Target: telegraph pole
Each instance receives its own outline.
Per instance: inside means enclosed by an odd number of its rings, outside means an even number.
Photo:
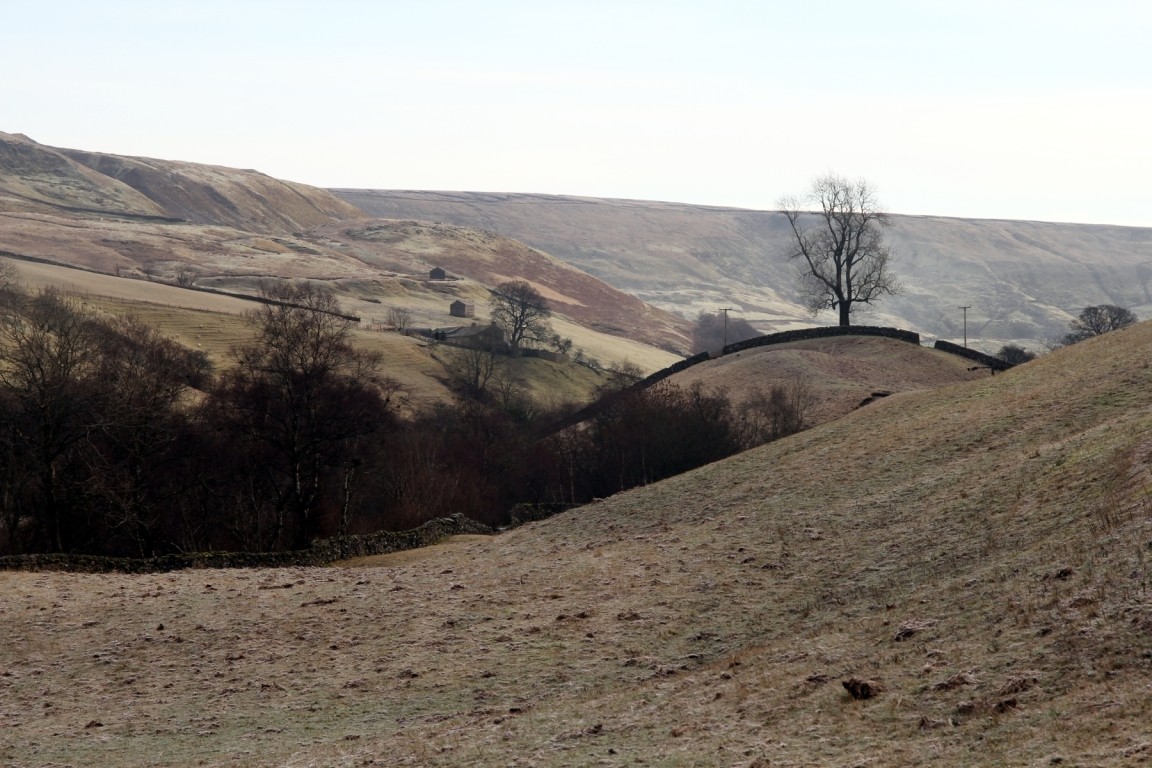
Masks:
[[[967,310],[971,308],[971,305],[964,306],[958,306],[963,312],[964,343],[964,347],[967,348],[967,337],[966,324]]]
[[[723,342],[723,346],[726,347],[727,345],[728,319],[728,311],[735,311],[734,308],[721,308],[717,311],[724,312],[724,323]]]

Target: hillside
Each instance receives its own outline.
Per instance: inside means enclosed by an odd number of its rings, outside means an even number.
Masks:
[[[491,538],[443,547],[388,565],[343,569],[197,571],[148,576],[0,573],[1,759],[14,764],[155,765],[814,765],[1138,765],[1152,756],[1146,725],[1152,717],[1152,550],[1148,501],[1152,394],[1152,324],[1143,324],[1059,351],[1003,374],[934,390],[895,395],[826,425],[684,475]],[[874,684],[875,698],[853,701],[842,684],[854,678]]]
[[[218,368],[229,366],[231,348],[251,340],[252,328],[242,316],[256,305],[243,298],[65,268],[58,266],[0,258],[0,263],[12,264],[21,283],[33,291],[50,286],[84,296],[84,303],[96,311],[116,315],[134,315],[183,345],[204,351]],[[401,384],[403,400],[411,409],[451,399],[452,395],[446,383],[445,356],[417,337],[361,328],[354,330],[356,346],[382,353],[387,376]],[[547,402],[583,402],[610,379],[607,375],[578,365],[555,363],[539,359],[521,358],[509,361],[514,377]],[[583,329],[574,325],[571,332],[577,334]]]
[[[698,364],[670,377],[672,383],[686,387],[698,382],[708,389],[726,388],[734,400],[741,401],[757,390],[767,392],[775,385],[787,385],[797,378],[806,384],[812,398],[812,407],[807,419],[808,425],[824,423],[848,414],[877,393],[891,394],[942,387],[961,382],[986,378],[990,375],[987,369],[975,369],[972,361],[945,352],[885,337],[850,336],[799,341],[756,347]]]
[[[360,210],[314,187],[276,180],[258,172],[179,162],[127,157],[47,147],[21,135],[0,133],[0,210],[80,216],[122,217],[226,226],[248,231],[286,234],[334,220],[362,217]]]
[[[655,305],[690,316],[730,305],[765,332],[811,324],[811,318],[794,301],[792,267],[784,258],[789,236],[785,217],[772,212],[654,202],[540,195],[337,189],[332,192],[372,215],[434,220],[486,229],[529,243]],[[896,272],[907,288],[902,296],[885,300],[876,311],[860,315],[858,323],[899,327],[958,342],[963,336],[961,305],[968,305],[968,334],[978,348],[991,352],[1008,341],[1039,349],[1042,341],[1064,335],[1068,323],[1084,306],[1108,303],[1132,308],[1142,317],[1152,317],[1152,229],[1105,226],[896,215],[889,232]]]
[[[671,363],[689,345],[686,320],[652,306],[542,252],[507,238],[454,226],[375,220],[324,190],[274,179],[254,171],[46,147],[20,135],[0,133],[0,255],[67,265],[119,277],[252,294],[266,278],[320,280],[334,288],[346,309],[370,322],[384,322],[391,307],[411,312],[414,324],[435,327],[459,324],[448,315],[448,306],[456,297],[478,305],[477,321],[484,321],[489,289],[504,279],[526,279],[552,300],[559,317],[558,330],[595,357],[617,363],[628,360],[650,371]],[[429,281],[429,269],[444,266],[457,278],[450,281]]]

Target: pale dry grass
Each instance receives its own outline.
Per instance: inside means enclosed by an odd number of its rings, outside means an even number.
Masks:
[[[531,194],[340,189],[334,193],[373,215],[428,219],[493,230],[534,245],[657,306],[690,316],[731,306],[763,331],[811,325],[812,320],[797,302],[793,270],[786,257],[792,246],[788,224],[781,213],[658,202]],[[911,329],[959,342],[964,332],[958,304],[973,304],[967,329],[974,345],[988,353],[1011,341],[1036,349],[1040,340],[1063,336],[1072,317],[1068,308],[1110,303],[1126,306],[1149,318],[1152,307],[1140,286],[1152,230],[1145,228],[893,215],[887,232],[895,270],[905,288],[901,295],[887,298],[875,310],[862,306],[854,322]],[[821,322],[835,323],[834,313],[822,312]]]
[[[1152,327],[1143,325],[1053,354],[1002,376],[889,398],[834,422],[693,472],[485,540],[463,542],[416,561],[384,567],[189,572],[152,576],[0,573],[0,762],[15,765],[683,765],[1137,765],[1152,759],[1147,728],[1152,712],[1152,566],[1151,459]],[[876,681],[884,690],[876,698],[854,702],[839,683],[850,676]]]
[[[219,369],[231,364],[230,351],[237,346],[252,341],[252,326],[243,316],[260,306],[250,301],[142,280],[128,279],[58,266],[0,258],[15,268],[19,281],[30,290],[54,287],[77,296],[83,305],[99,313],[136,316],[165,335],[189,347],[205,352]],[[382,354],[384,375],[401,384],[401,398],[407,411],[450,399],[447,371],[425,339],[384,331],[372,331],[364,324],[353,332],[356,346]],[[542,406],[564,402],[585,403],[608,378],[583,366],[558,364],[536,359],[510,360],[511,373]],[[575,336],[609,362],[636,361],[646,373],[672,363],[678,357],[637,342],[587,330],[560,318],[556,328]],[[440,325],[459,323],[440,304],[443,315],[432,318]],[[382,312],[379,305],[368,304],[377,313]]]
[[[766,394],[774,385],[788,386],[797,379],[805,383],[813,399],[806,423],[820,424],[851,412],[879,392],[888,394],[938,388],[950,384],[987,378],[991,373],[986,369],[973,370],[974,362],[956,355],[889,338],[865,336],[851,336],[816,339],[756,347],[698,364],[670,377],[670,381],[681,386],[689,386],[698,382],[708,389],[726,389],[734,401],[743,401],[756,390]]]

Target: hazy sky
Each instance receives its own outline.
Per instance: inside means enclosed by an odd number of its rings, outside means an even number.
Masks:
[[[805,191],[814,176],[829,171],[870,180],[891,212],[1152,226],[1152,4],[1144,0],[1037,0],[742,2],[735,0],[533,0],[379,0],[30,1],[0,0],[0,131],[24,133],[42,144],[258,169],[273,176],[320,186],[559,193],[773,209],[781,195]]]

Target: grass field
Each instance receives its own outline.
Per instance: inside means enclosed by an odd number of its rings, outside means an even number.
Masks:
[[[14,266],[21,283],[33,290],[51,286],[78,296],[84,304],[101,313],[135,315],[176,341],[207,353],[217,367],[228,366],[230,349],[251,339],[251,325],[243,316],[260,306],[248,300],[141,280],[135,280],[46,264],[3,259]],[[383,354],[386,375],[401,383],[408,402],[415,407],[449,398],[444,365],[423,340],[392,332],[371,331],[364,322],[354,333],[357,345]],[[509,360],[514,378],[520,379],[531,393],[544,404],[586,401],[607,378],[582,366],[557,364],[537,359]],[[634,341],[589,330],[558,316],[554,321],[557,331],[576,340],[589,354],[609,366],[630,362],[649,373],[679,360],[677,356]],[[445,315],[434,319],[444,326],[460,321]]]
[[[1143,765],[1152,759],[1152,479],[1147,468],[1152,455],[1152,326],[1142,325],[1055,353],[996,377],[892,396],[831,423],[713,465],[487,539],[467,540],[406,561],[352,568],[198,571],[146,576],[0,573],[0,763],[16,765],[230,765],[243,766],[468,765]],[[855,701],[840,683],[853,678],[872,682],[879,695]]]

